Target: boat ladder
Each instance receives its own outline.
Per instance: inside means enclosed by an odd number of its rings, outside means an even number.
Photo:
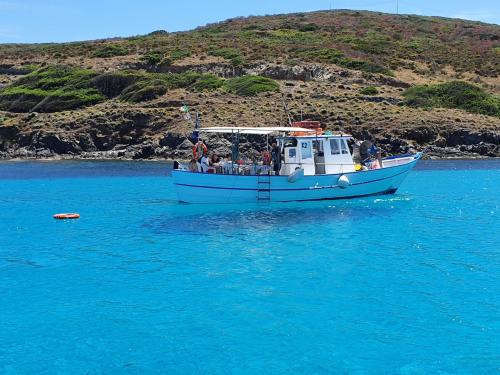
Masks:
[[[271,188],[271,178],[270,174],[265,174],[261,175],[258,175],[258,180],[257,185],[258,183],[257,192],[257,200],[260,201],[265,201],[269,202],[270,201],[271,193],[270,186]]]

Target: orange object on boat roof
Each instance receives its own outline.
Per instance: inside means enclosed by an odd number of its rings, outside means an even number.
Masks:
[[[294,127],[299,127],[301,128],[314,130],[316,131],[315,135],[321,135],[323,134],[323,130],[319,121],[305,120],[301,121],[297,121],[292,123],[293,128]],[[313,135],[309,132],[293,132],[289,135],[296,136],[310,136]]]
[[[292,123],[293,128],[294,127],[298,127],[308,129],[314,129],[321,128],[321,125],[319,121],[305,120],[301,121],[297,121]]]
[[[61,214],[57,214],[53,215],[53,218],[58,219],[76,219],[80,218],[80,215],[77,213],[59,213]]]

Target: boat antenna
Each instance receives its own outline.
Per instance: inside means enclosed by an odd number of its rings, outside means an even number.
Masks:
[[[183,112],[183,118],[190,123],[193,127],[192,138],[197,142],[199,137],[200,119],[199,114],[197,111],[195,114],[195,120],[193,121],[190,111],[189,106],[188,108],[187,104],[183,103],[182,107],[179,109],[182,114]]]
[[[198,141],[199,135],[199,128],[201,127],[201,123],[200,116],[198,112],[195,113],[195,118],[193,134],[193,138],[197,141]]]
[[[292,126],[292,121],[293,123],[292,117],[289,111],[284,94],[282,92],[282,97],[283,107],[285,112],[287,116],[289,126]]]

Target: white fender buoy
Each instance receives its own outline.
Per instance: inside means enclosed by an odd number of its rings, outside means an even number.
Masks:
[[[345,175],[341,175],[338,180],[337,184],[340,188],[344,189],[348,187],[350,184],[350,182],[347,176]]]
[[[304,169],[300,168],[301,169],[297,169],[292,173],[288,176],[288,181],[292,183],[293,183],[301,179],[304,175]]]

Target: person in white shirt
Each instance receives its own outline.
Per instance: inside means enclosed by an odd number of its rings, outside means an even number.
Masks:
[[[200,164],[202,174],[203,173],[207,173],[208,170],[210,166],[209,158],[205,155],[203,155],[203,156],[200,160]]]

